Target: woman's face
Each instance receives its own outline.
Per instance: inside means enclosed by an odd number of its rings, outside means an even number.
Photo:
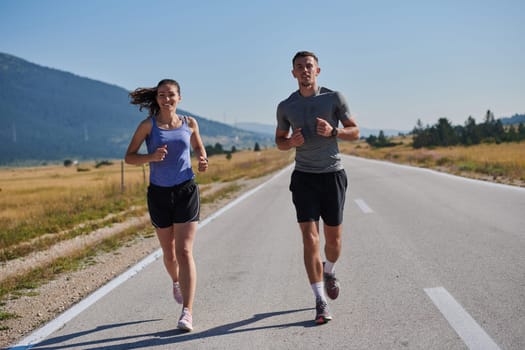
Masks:
[[[157,95],[156,100],[161,110],[172,111],[176,111],[177,105],[181,99],[177,86],[173,84],[164,84],[159,86],[157,90]]]

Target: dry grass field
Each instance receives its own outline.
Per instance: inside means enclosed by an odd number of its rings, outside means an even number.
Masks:
[[[124,166],[126,191],[121,191],[121,163],[118,161],[113,164],[96,168],[94,164],[81,164],[77,167],[51,166],[28,168],[13,168],[0,170],[0,256],[2,260],[17,257],[9,254],[9,248],[21,243],[44,235],[51,237],[86,221],[101,219],[112,213],[122,212],[134,206],[144,205],[139,195],[144,189],[143,168]],[[34,245],[34,249],[39,249],[39,245]]]
[[[32,251],[45,249],[58,241],[68,239],[114,222],[118,222],[146,212],[145,193],[148,175],[148,167],[127,165],[119,161],[93,163],[82,163],[75,166],[67,167],[57,165],[28,168],[0,168],[0,262],[26,255]],[[500,182],[521,186],[525,186],[525,143],[485,144],[467,147],[453,147],[415,150],[410,145],[411,137],[399,137],[395,139],[397,146],[384,148],[372,148],[365,141],[339,143],[343,153],[436,169],[460,175]],[[293,152],[284,153],[274,148],[259,152],[245,151],[234,153],[230,160],[224,155],[211,156],[209,172],[197,174],[203,202],[211,202],[236,190],[235,180],[257,178],[281,168],[293,161]],[[216,183],[222,183],[221,190],[217,191]]]
[[[29,168],[8,168],[0,169],[0,262],[26,255],[34,250],[41,250],[63,239],[68,239],[112,222],[120,221],[130,216],[146,212],[145,191],[149,174],[147,166],[135,166],[122,164],[120,160],[97,167],[95,163],[83,163],[76,166],[66,167],[57,165]],[[281,168],[293,161],[293,154],[281,152],[275,149],[268,149],[260,152],[244,151],[234,153],[230,160],[224,155],[211,156],[209,171],[197,174],[197,180],[201,187],[202,201],[211,201],[228,191],[228,186],[223,186],[221,191],[210,191],[213,183],[229,183],[242,178],[257,178]],[[29,240],[32,244],[23,244]]]
[[[414,149],[411,146],[411,137],[396,137],[393,141],[399,144],[393,147],[377,148],[370,147],[365,141],[351,143],[345,142],[340,143],[341,152],[362,157],[384,160],[409,165],[434,169],[462,176],[504,183],[519,186],[525,186],[525,143],[519,143],[483,144],[465,147],[463,146]]]

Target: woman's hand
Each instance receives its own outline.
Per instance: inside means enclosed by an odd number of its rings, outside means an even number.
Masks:
[[[208,159],[206,157],[202,156],[199,157],[198,168],[199,172],[205,172],[207,170],[208,166]]]
[[[163,161],[166,155],[168,154],[167,145],[163,145],[155,150],[155,152],[151,154],[152,160],[153,162]]]

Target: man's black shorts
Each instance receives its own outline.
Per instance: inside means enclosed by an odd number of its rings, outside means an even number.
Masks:
[[[301,172],[295,170],[292,174],[291,178],[290,189],[297,216],[297,221],[302,222],[319,221],[319,217],[323,219],[324,223],[330,226],[337,226],[341,224],[343,220],[343,212],[345,201],[347,185],[348,187],[346,172],[342,170],[335,172],[318,174]]]
[[[149,212],[152,224],[158,228],[166,228],[171,226],[175,223],[185,223],[199,220],[200,212],[200,203],[198,186],[192,179],[172,187],[163,187],[152,184],[148,187],[147,199]]]

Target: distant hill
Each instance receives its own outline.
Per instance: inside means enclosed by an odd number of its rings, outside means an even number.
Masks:
[[[276,125],[272,125],[256,123],[251,123],[243,122],[241,123],[237,123],[236,126],[241,129],[267,135],[274,137],[275,135]],[[372,129],[360,127],[360,136],[365,138],[371,135],[378,135],[381,129]],[[408,134],[408,131],[404,131],[391,129],[383,129],[385,136],[396,136],[400,134]]]
[[[128,91],[120,87],[76,75],[66,72],[37,65],[8,54],[0,53],[0,140],[0,165],[22,165],[69,159],[89,160],[96,159],[114,159],[123,158],[128,143],[140,120],[147,116],[129,103]],[[212,121],[188,111],[180,110],[179,113],[194,116],[198,121],[204,145],[214,145],[219,142],[226,150],[234,146],[238,149],[251,148],[258,142],[261,147],[273,145],[273,138],[263,134],[234,128],[226,124]]]
[[[362,138],[366,138],[372,135],[378,136],[381,130],[383,131],[384,135],[388,137],[393,136],[397,136],[400,134],[407,134],[411,133],[409,131],[405,131],[393,129],[371,129],[363,127],[360,127],[360,137]]]
[[[511,117],[506,117],[500,118],[502,124],[507,125],[514,125],[521,124],[525,123],[525,114],[516,114]]]
[[[249,131],[271,136],[273,139],[274,135],[275,137],[276,125],[263,124],[259,123],[247,122],[239,122],[235,124],[237,128]]]

